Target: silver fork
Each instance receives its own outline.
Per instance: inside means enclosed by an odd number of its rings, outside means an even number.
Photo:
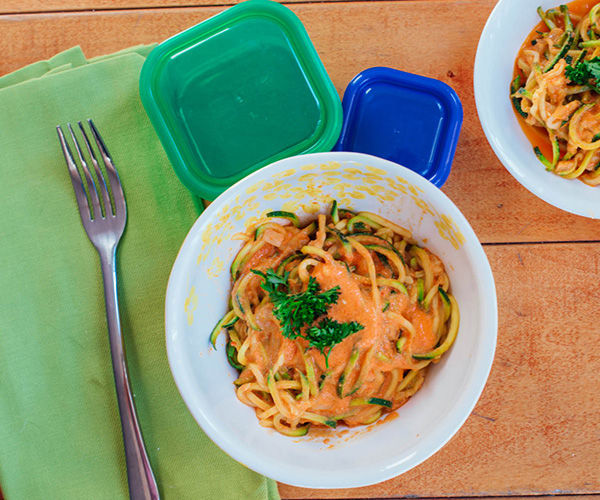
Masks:
[[[136,414],[129,383],[119,316],[116,275],[116,251],[126,223],[126,202],[118,174],[105,145],[92,120],[88,120],[90,129],[103,161],[107,175],[105,179],[82,123],[78,122],[84,141],[86,149],[95,171],[97,182],[93,178],[70,123],[68,127],[88,188],[89,197],[92,205],[91,210],[86,195],[82,178],[61,127],[57,125],[57,132],[70,175],[84,228],[88,236],[99,254],[103,279],[111,355],[125,449],[129,491],[131,500],[158,500],[159,495],[157,486],[144,445]],[[112,191],[115,206],[111,205],[107,183]],[[104,208],[103,214],[100,200],[101,195]]]

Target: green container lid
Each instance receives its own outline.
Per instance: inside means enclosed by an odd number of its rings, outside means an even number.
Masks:
[[[149,55],[142,69],[140,80],[141,99],[174,168],[181,181],[195,194],[208,199],[213,199],[238,180],[261,167],[284,157],[313,152],[329,151],[337,141],[341,127],[342,110],[338,95],[321,62],[301,22],[288,8],[268,0],[247,0],[161,43]]]

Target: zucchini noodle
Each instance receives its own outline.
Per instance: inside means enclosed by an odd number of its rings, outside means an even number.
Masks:
[[[575,71],[593,62],[595,68],[600,67],[600,1],[587,12],[582,12],[582,7],[573,2],[570,9],[565,5],[545,11],[537,8],[542,21],[527,38],[517,57],[510,94],[516,112],[527,135],[533,143],[535,154],[548,171],[568,179],[578,179],[591,186],[600,185],[600,82],[593,72]]]
[[[370,424],[403,405],[422,386],[429,364],[438,362],[455,340],[459,324],[458,304],[449,291],[450,282],[441,259],[425,248],[418,246],[409,231],[375,214],[341,209],[334,203],[331,214],[318,216],[317,220],[302,227],[296,215],[286,212],[272,212],[282,224],[272,220],[247,231],[242,239],[246,242],[231,265],[233,283],[229,310],[213,330],[210,339],[214,346],[219,333],[227,332],[227,359],[240,373],[234,384],[238,399],[255,410],[260,425],[290,436],[304,436],[311,426],[335,428],[339,424],[353,426]],[[267,271],[275,278],[284,280],[288,297],[306,292],[310,282],[317,282],[321,291],[338,290],[338,295],[327,307],[327,312],[315,320],[313,326],[320,320],[360,324],[361,329],[348,334],[329,348],[327,356],[303,336],[285,337],[267,289],[262,287]]]

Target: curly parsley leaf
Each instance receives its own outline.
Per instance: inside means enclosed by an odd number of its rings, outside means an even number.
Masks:
[[[258,270],[252,269],[251,272],[263,278],[263,283],[259,286],[268,293],[270,298],[274,305],[276,305],[286,299],[288,291],[288,286],[289,272],[287,271],[282,275],[277,274],[273,269],[269,269],[264,273]]]
[[[278,297],[270,297],[274,305],[273,314],[279,321],[282,328],[282,334],[289,338],[294,339],[302,336],[301,329],[315,321],[320,316],[325,315],[330,305],[335,304],[339,298],[340,290],[339,285],[322,293],[318,283],[314,277],[310,277],[307,289],[303,292],[295,294],[288,294],[285,298],[281,299]]]
[[[589,74],[591,78],[595,79],[596,82],[595,86],[597,90],[600,89],[600,57],[596,57],[589,61],[584,62],[587,63],[587,67]]]
[[[595,57],[594,59],[579,62],[574,66],[567,66],[565,69],[565,74],[571,82],[580,85],[588,85],[593,88],[596,92],[600,93],[600,57]]]
[[[340,323],[333,319],[326,317],[320,321],[317,325],[312,326],[306,330],[305,337],[309,342],[310,346],[318,349],[325,357],[327,368],[329,355],[334,346],[341,342],[350,335],[356,333],[365,327],[356,321]],[[327,354],[324,350],[328,348]]]
[[[565,69],[565,74],[571,82],[579,85],[583,85],[587,84],[588,78],[588,74],[587,69],[584,63],[580,62],[574,67],[569,65]]]
[[[290,295],[288,282],[289,276],[289,271],[282,276],[270,269],[265,272],[250,270],[255,274],[263,278],[261,288],[267,292],[273,305],[273,314],[279,320],[282,335],[290,339],[303,338],[309,342],[309,346],[318,349],[326,358],[326,363],[328,367],[328,358],[332,348],[347,337],[361,330],[365,327],[355,321],[342,323],[327,317],[323,318],[318,324],[311,326],[318,318],[326,314],[331,305],[337,303],[341,292],[338,285],[324,292],[314,277],[310,276],[306,291]],[[324,349],[328,349],[327,354]]]

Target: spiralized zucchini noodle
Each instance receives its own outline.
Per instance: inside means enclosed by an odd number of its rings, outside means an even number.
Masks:
[[[442,261],[430,251],[418,245],[408,230],[376,214],[339,209],[334,200],[330,213],[302,226],[296,215],[288,212],[271,212],[261,223],[250,228],[241,237],[245,242],[231,265],[232,287],[229,310],[213,330],[210,339],[214,346],[221,332],[226,332],[226,352],[229,362],[240,372],[235,384],[237,396],[242,403],[254,408],[260,424],[290,436],[306,435],[310,426],[335,428],[340,423],[350,426],[369,424],[404,404],[422,386],[428,365],[438,362],[455,340],[459,325],[459,308],[450,290],[450,283]]]
[[[537,9],[543,23],[527,39],[517,56],[514,78],[511,84],[511,98],[516,111],[524,120],[527,125],[545,129],[551,148],[547,148],[547,155],[536,145],[534,152],[547,170],[567,179],[579,179],[592,187],[600,185],[600,4],[598,3],[582,16],[573,12],[565,5],[545,11]]]

